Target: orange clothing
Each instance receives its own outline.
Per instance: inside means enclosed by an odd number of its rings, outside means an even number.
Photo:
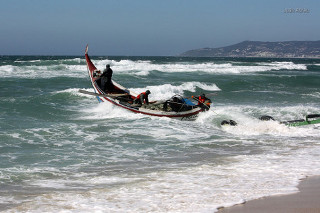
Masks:
[[[201,96],[199,96],[198,101],[198,105],[200,105],[204,103],[206,99],[205,97]]]

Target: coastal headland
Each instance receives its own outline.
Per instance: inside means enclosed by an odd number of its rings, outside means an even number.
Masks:
[[[245,41],[232,45],[224,47],[216,48],[203,48],[191,50],[184,52],[178,56],[193,57],[249,57],[282,58],[320,58],[320,40],[318,41],[295,41],[273,42],[251,41]]]

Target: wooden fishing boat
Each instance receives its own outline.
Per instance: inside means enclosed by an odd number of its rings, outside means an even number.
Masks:
[[[112,91],[104,91],[102,90],[99,82],[100,80],[101,71],[97,69],[91,60],[88,54],[88,44],[85,51],[85,57],[87,65],[88,72],[94,91],[94,93],[83,90],[78,91],[87,94],[96,96],[99,102],[109,102],[115,105],[136,113],[146,114],[151,116],[166,117],[183,119],[188,118],[193,118],[199,113],[208,109],[211,105],[205,105],[203,104],[200,106],[193,103],[190,100],[177,95],[174,96],[168,100],[162,101],[154,101],[149,104],[145,104],[139,105],[133,103],[133,100],[137,98],[138,94],[133,92],[112,80],[113,86]]]

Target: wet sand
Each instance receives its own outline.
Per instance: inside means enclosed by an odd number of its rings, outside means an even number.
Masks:
[[[313,177],[308,177],[302,180],[298,187],[300,192],[294,194],[286,195],[272,196],[246,202],[247,203],[236,205],[231,207],[219,209],[218,213],[271,213],[269,212],[276,213],[320,213],[320,176],[315,176]]]

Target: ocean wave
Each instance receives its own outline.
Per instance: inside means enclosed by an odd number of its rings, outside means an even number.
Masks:
[[[223,126],[222,129],[230,134],[251,136],[255,135],[266,135],[292,137],[299,137],[318,136],[319,134],[317,128],[313,125],[308,126],[308,128],[290,127],[279,123],[282,121],[287,121],[300,119],[304,119],[306,115],[310,114],[314,114],[319,113],[320,109],[315,107],[295,106],[289,107],[289,106],[280,108],[278,107],[269,107],[241,106],[228,106],[224,107],[213,107],[209,110],[214,111],[215,115],[219,120],[217,125],[220,126],[220,122],[223,120],[234,120],[239,124],[236,126]],[[268,115],[273,117],[276,121],[262,121],[258,118],[263,115]],[[202,120],[208,119],[208,117],[202,118]]]
[[[99,70],[103,70],[106,64],[110,64],[113,69],[116,73],[140,76],[147,76],[153,71],[157,71],[167,73],[185,73],[200,72],[212,74],[233,74],[252,73],[276,70],[307,70],[307,65],[303,64],[296,64],[292,62],[273,62],[269,63],[263,62],[255,64],[241,65],[235,62],[221,63],[210,62],[200,63],[186,62],[160,63],[154,63],[149,60],[139,60],[135,61],[131,60],[113,60],[106,59],[102,60],[93,60],[93,62]],[[71,59],[49,60],[37,60],[25,61],[33,63],[31,64],[15,66],[17,65],[4,65],[0,66],[0,72],[2,73],[2,77],[11,77],[13,76],[23,78],[48,78],[64,76],[81,78],[85,77],[87,68],[84,62],[84,59],[78,58]],[[50,62],[49,65],[45,63]]]
[[[59,64],[55,65],[43,66],[30,65],[26,66],[22,66],[6,65],[0,66],[0,71],[2,79],[3,78],[25,78],[27,79],[44,78],[65,77],[82,78],[87,76],[86,67],[87,66],[81,65],[70,65]]]
[[[196,71],[211,73],[239,73],[234,68],[231,63],[222,64],[218,64],[210,62],[206,63],[173,63],[155,64],[150,61],[141,61],[121,60],[119,61],[111,60],[96,61],[97,68],[104,69],[105,64],[109,64],[118,72],[122,72],[131,73],[137,75],[148,75],[152,71],[156,71],[172,73],[189,72],[198,72]]]
[[[74,96],[85,97],[96,97],[94,96],[93,96],[85,94],[79,92],[79,89],[84,90],[90,92],[94,92],[94,91],[93,87],[92,89],[80,88],[68,88],[70,89],[61,90],[53,92],[51,93],[54,94],[70,94]]]
[[[91,107],[83,109],[80,110],[82,114],[83,115],[76,119],[85,120],[93,120],[97,121],[101,120],[118,119],[124,119],[127,121],[138,120],[144,117],[148,117],[146,115],[135,113],[133,113],[125,109],[116,106],[111,103],[107,102],[103,102],[96,105],[95,105]]]
[[[263,68],[265,66],[271,68],[273,70],[307,70],[307,65],[305,64],[296,64],[292,62],[273,62],[269,63],[263,62],[257,64],[262,65]]]
[[[218,64],[214,62],[198,63],[171,63],[155,64],[150,61],[140,61],[122,60],[118,61],[105,59],[105,60],[94,61],[98,69],[103,69],[106,64],[110,64],[113,68],[119,72],[124,72],[133,73],[137,75],[148,75],[152,71],[156,71],[172,73],[187,72],[197,72],[214,73],[237,74],[255,72],[260,72],[276,70],[307,70],[307,65],[303,64],[296,64],[292,62],[285,62],[257,63],[257,65],[239,65],[236,63],[226,63]]]
[[[151,91],[150,98],[150,99],[165,100],[170,98],[174,95],[178,94],[183,96],[185,93],[185,91],[194,92],[196,92],[196,89],[199,88],[203,90],[210,91],[220,91],[221,89],[215,84],[207,84],[199,82],[186,82],[180,85],[176,85],[166,84],[154,86],[148,86],[145,88],[131,88],[129,89],[138,94],[146,90],[147,89]]]
[[[26,61],[22,60],[17,60],[13,62],[15,63],[37,63],[42,61],[39,59],[37,60],[30,60]]]
[[[314,93],[306,94],[302,94],[305,96],[313,97],[318,98],[320,99],[320,92],[312,92]]]
[[[12,210],[20,209],[37,212],[44,211],[57,212],[68,208],[73,212],[85,212],[92,211],[92,204],[97,211],[127,211],[129,208],[131,212],[156,212],[165,210],[169,212],[215,212],[221,206],[225,207],[270,195],[280,195],[298,192],[296,187],[300,179],[308,175],[320,175],[319,171],[313,169],[320,167],[320,161],[315,158],[319,153],[319,149],[304,148],[306,149],[293,151],[290,155],[286,154],[282,155],[276,152],[268,154],[238,156],[226,158],[224,163],[194,166],[187,168],[154,172],[143,174],[108,176],[92,177],[88,176],[80,177],[76,180],[70,178],[62,181],[63,185],[71,185],[75,182],[85,186],[98,186],[85,191],[77,190],[53,192],[44,195],[40,194],[34,198],[19,205]],[[57,181],[38,180],[31,183],[41,186],[61,187],[61,183]]]
[[[38,64],[45,63],[50,62],[52,62],[50,63],[55,62],[61,63],[68,62],[85,63],[87,61],[84,58],[80,58],[76,57],[78,58],[62,59],[44,59],[28,60],[15,60],[14,63],[40,63]]]

